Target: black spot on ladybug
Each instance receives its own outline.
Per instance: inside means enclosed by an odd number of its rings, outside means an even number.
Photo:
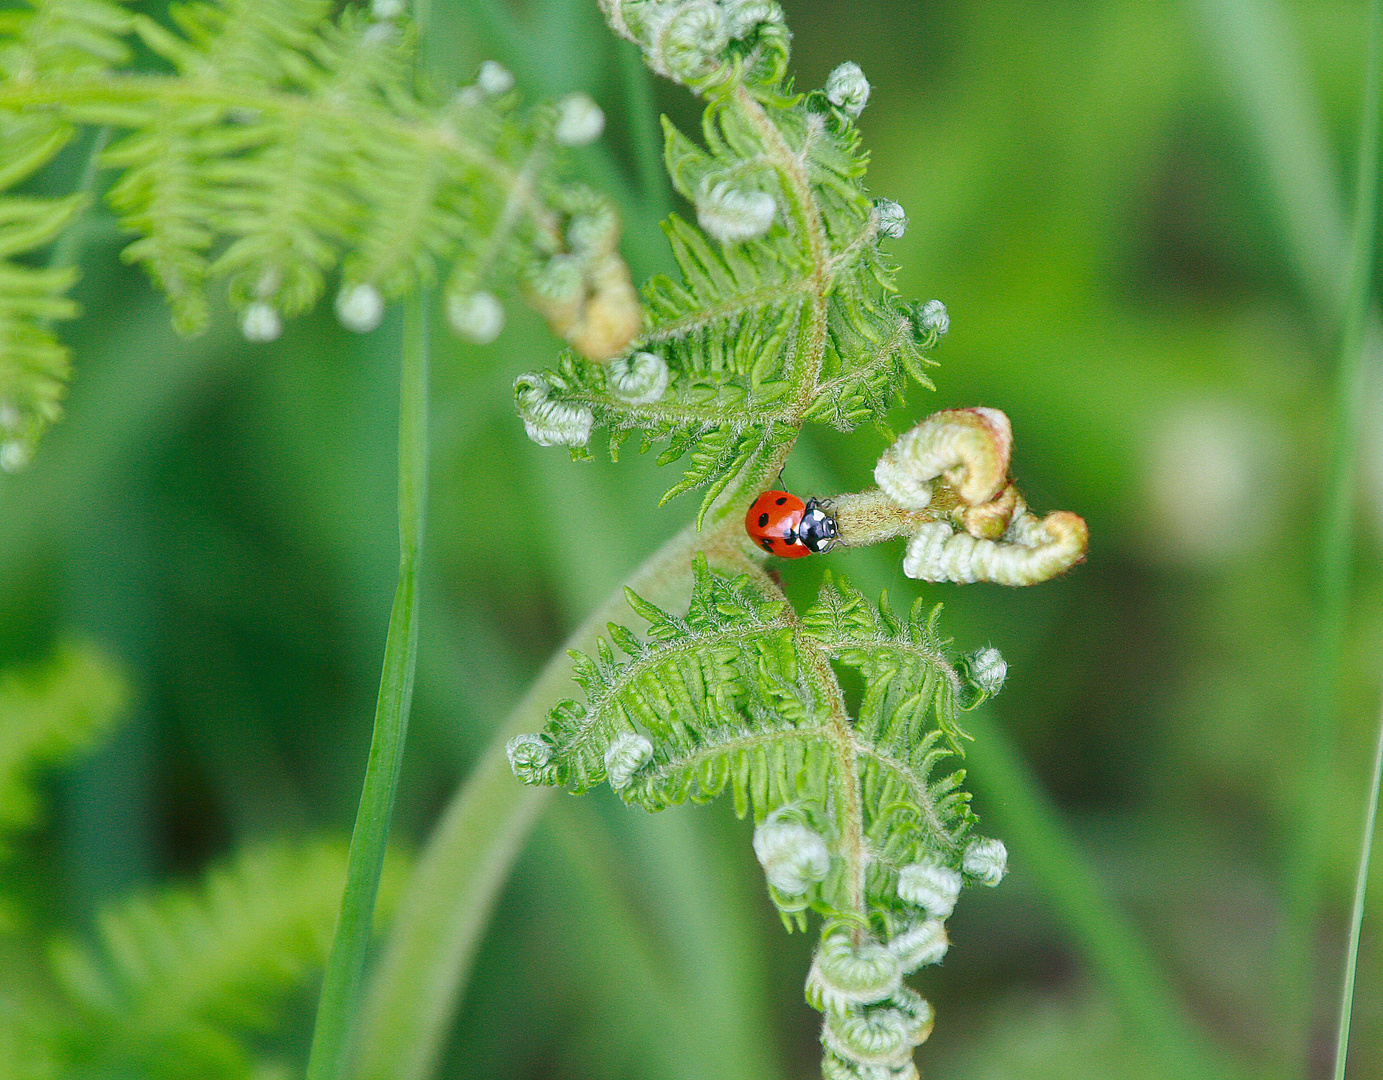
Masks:
[[[767,526],[769,519],[768,513],[762,513],[758,520],[759,527],[762,528]]]
[[[772,552],[773,548],[771,541],[766,539],[760,541],[761,545],[765,551]]]
[[[787,501],[785,497],[779,497],[776,501],[776,505],[783,505]]]

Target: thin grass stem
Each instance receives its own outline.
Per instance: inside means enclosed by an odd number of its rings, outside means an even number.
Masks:
[[[1352,907],[1350,931],[1346,952],[1344,974],[1342,985],[1333,1073],[1334,1080],[1345,1080],[1346,1068],[1358,958],[1375,826],[1379,802],[1380,785],[1383,781],[1383,713],[1381,713],[1375,751],[1372,776],[1365,814],[1360,858],[1356,878]]]
[[[1310,966],[1310,947],[1320,908],[1321,866],[1328,839],[1328,824],[1319,796],[1330,787],[1335,769],[1342,696],[1341,689],[1350,601],[1353,526],[1364,393],[1366,327],[1369,310],[1377,212],[1382,1],[1370,0],[1368,11],[1368,41],[1358,146],[1353,232],[1348,266],[1338,368],[1335,377],[1330,429],[1332,441],[1317,554],[1317,610],[1313,648],[1315,694],[1311,714],[1303,795],[1310,802],[1289,880],[1287,931],[1294,946],[1286,958],[1293,963],[1288,976],[1309,996],[1297,1024],[1310,1025],[1310,989],[1315,983]]]
[[[373,923],[375,903],[395,800],[407,730],[416,664],[418,616],[417,595],[426,503],[428,448],[429,305],[426,290],[421,290],[406,302],[402,353],[399,440],[399,490],[400,562],[399,579],[389,624],[374,728],[364,783],[350,847],[345,890],[319,1002],[307,1074],[308,1080],[339,1080],[344,1070]]]

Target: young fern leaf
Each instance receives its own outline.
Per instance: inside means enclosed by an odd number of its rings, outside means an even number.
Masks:
[[[62,940],[52,950],[54,973],[74,1017],[64,1052],[94,1074],[239,1080],[260,1074],[245,1038],[275,1028],[284,996],[302,987],[321,968],[330,942],[345,871],[345,846],[320,842],[310,845],[271,845],[241,852],[229,863],[213,869],[196,889],[174,888],[139,896],[101,913],[98,922],[99,949]],[[385,895],[391,895],[401,876],[397,860],[388,867]]]
[[[517,406],[536,442],[567,445],[582,457],[593,426],[608,428],[612,455],[633,431],[643,432],[642,450],[666,439],[660,465],[689,456],[684,477],[665,494],[664,501],[693,488],[706,487],[699,519],[736,476],[782,458],[804,421],[827,423],[846,431],[866,419],[880,423],[910,377],[928,388],[926,351],[944,331],[896,298],[894,275],[879,247],[882,239],[903,234],[901,213],[894,203],[877,204],[864,194],[865,155],[860,151],[853,99],[827,91],[795,95],[783,82],[788,38],[776,3],[602,2],[613,29],[639,43],[651,68],[678,79],[708,98],[700,148],[664,120],[666,165],[675,187],[695,208],[697,226],[674,213],[664,225],[682,280],[656,277],[644,288],[645,328],[623,357],[602,365],[568,352],[553,370],[522,377],[516,385]]]
[[[754,849],[765,869],[770,895],[788,926],[805,928],[808,909],[823,915],[825,924],[808,985],[809,1000],[826,1014],[827,1076],[864,1076],[875,1065],[912,1076],[911,1051],[930,1029],[931,1007],[901,982],[906,973],[941,959],[946,949],[945,922],[966,879],[998,884],[1005,857],[1001,843],[972,837],[973,818],[961,771],[943,766],[960,753],[956,715],[987,692],[953,668],[935,628],[936,612],[917,607],[903,618],[828,575],[816,602],[798,620],[777,592],[747,575],[733,577],[714,571],[698,556],[689,611],[681,619],[630,594],[631,606],[650,623],[646,643],[621,626],[610,626],[611,641],[629,658],[621,662],[603,639],[594,658],[577,655],[576,672],[588,700],[559,702],[542,732],[512,739],[508,751],[516,774],[526,782],[569,786],[579,793],[606,779],[625,802],[651,810],[714,798],[729,788],[738,814],[754,813]],[[848,715],[832,662],[858,670],[866,688],[856,717]]]

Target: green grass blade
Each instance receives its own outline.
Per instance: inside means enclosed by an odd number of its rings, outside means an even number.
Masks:
[[[1345,1076],[1358,957],[1374,833],[1379,801],[1380,785],[1383,781],[1383,715],[1381,715],[1370,788],[1365,816],[1360,858],[1355,885],[1341,996],[1333,1074],[1334,1080],[1344,1080]]]
[[[400,773],[416,666],[418,613],[417,606],[418,575],[426,508],[429,340],[428,306],[424,292],[407,300],[401,368],[399,459],[400,574],[388,631],[374,729],[364,783],[350,847],[346,884],[335,936],[326,969],[307,1072],[308,1080],[336,1080],[343,1074],[372,926],[376,899]]]
[[[1335,408],[1335,441],[1326,518],[1321,547],[1323,621],[1329,628],[1319,660],[1337,672],[1343,662],[1345,621],[1348,615],[1351,528],[1354,505],[1365,366],[1365,348],[1377,220],[1381,71],[1383,67],[1383,0],[1369,0],[1368,39],[1363,105],[1360,123],[1354,232],[1348,281],[1349,297],[1345,317]],[[1354,898],[1338,1025],[1334,1072],[1335,1080],[1344,1080],[1357,961],[1383,758],[1383,725],[1380,726]],[[1334,717],[1336,700],[1323,703]],[[1318,779],[1330,781],[1328,767]],[[1337,722],[1332,719],[1328,731],[1333,736]],[[1333,738],[1326,749],[1333,751]]]

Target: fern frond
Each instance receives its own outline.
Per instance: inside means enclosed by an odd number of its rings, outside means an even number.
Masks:
[[[964,881],[998,884],[1007,856],[1000,842],[971,836],[974,819],[960,769],[943,767],[961,753],[956,716],[976,664],[953,667],[935,627],[939,610],[918,605],[904,618],[828,574],[815,603],[798,619],[766,579],[718,573],[698,555],[689,610],[682,619],[630,593],[630,604],[649,624],[646,641],[613,624],[609,634],[625,661],[602,638],[595,657],[572,654],[587,701],[558,703],[541,733],[516,737],[507,748],[515,773],[527,783],[567,785],[581,793],[605,778],[624,801],[653,811],[688,801],[704,802],[730,789],[738,816],[754,812],[754,850],[765,871],[770,895],[788,927],[806,928],[806,911],[815,910],[826,918],[807,989],[809,1000],[825,1012],[826,1076],[872,1077],[871,1067],[886,1065],[898,1076],[915,1075],[910,1051],[931,1029],[931,1007],[900,982],[905,973],[940,960],[946,950],[945,925]],[[849,715],[833,663],[858,670],[865,686],[856,716]]]
[[[729,788],[741,817],[752,808],[757,823],[786,808],[799,808],[845,865],[861,853],[863,860],[804,896],[826,913],[866,918],[894,902],[892,881],[900,867],[930,856],[958,866],[972,818],[958,772],[936,777],[938,765],[959,753],[955,716],[961,681],[935,632],[934,620],[917,611],[905,620],[869,603],[846,583],[827,579],[818,600],[799,621],[789,618],[785,603],[745,576],[731,578],[711,570],[700,557],[688,614],[680,619],[630,593],[631,607],[650,623],[645,643],[623,627],[611,625],[611,639],[629,658],[621,661],[603,639],[594,658],[574,653],[577,682],[586,690],[586,702],[561,701],[541,733],[513,741],[510,754],[522,779],[585,791],[607,778],[625,801],[653,811],[686,801],[705,802]],[[858,718],[847,717],[830,669],[832,659],[860,670],[866,687]],[[852,897],[847,886],[851,875],[868,875],[865,895]],[[850,791],[861,801],[850,821]]]
[[[71,1053],[88,1066],[164,1077],[247,1078],[257,1074],[243,1037],[269,1030],[277,1023],[278,1003],[317,973],[329,947],[345,873],[345,845],[320,843],[305,846],[282,844],[247,850],[210,872],[197,887],[167,889],[133,898],[100,914],[96,949],[65,940],[53,948],[53,967],[62,991],[78,1018],[69,1037]],[[398,885],[401,867],[395,859],[386,870],[384,897]]]
[[[95,741],[118,719],[125,706],[128,694],[126,684],[111,660],[93,646],[81,643],[61,645],[51,660],[33,671],[9,672],[0,678],[0,854],[4,836],[33,824],[39,804],[29,781],[35,769],[61,762]]]
[[[208,285],[223,281],[248,337],[264,341],[278,334],[282,318],[313,306],[339,272],[338,313],[351,330],[373,329],[387,300],[444,276],[453,327],[475,341],[492,341],[503,323],[503,308],[487,290],[514,282],[579,354],[601,359],[620,354],[639,327],[638,301],[617,250],[621,224],[609,201],[563,181],[563,147],[594,138],[603,121],[594,104],[580,95],[553,106],[523,108],[506,73],[439,100],[414,78],[415,31],[403,20],[378,19],[319,0],[201,0],[171,6],[171,27],[106,0],[28,0],[29,7],[0,13],[0,137],[6,148],[0,191],[25,181],[65,145],[79,125],[105,125],[122,133],[100,159],[119,173],[108,194],[123,227],[136,234],[123,258],[144,267],[169,299],[177,329],[196,334],[209,319]],[[51,241],[81,202],[0,199],[0,444],[0,464],[20,465],[43,427],[56,416],[68,359],[47,325],[76,311],[62,296],[73,275],[10,261]],[[131,34],[173,70],[169,74],[126,70]]]
[[[739,67],[757,33],[776,24],[776,4],[733,5],[628,2],[603,4],[614,27],[642,44],[654,70],[670,71],[666,48],[680,18],[703,20],[704,41],[717,41],[716,19],[724,22],[724,50],[698,60],[703,75],[683,80],[710,96],[703,124],[704,147],[696,145],[664,119],[666,164],[675,188],[697,208],[697,227],[674,213],[664,225],[682,280],[656,276],[644,289],[645,330],[629,349],[665,371],[657,394],[628,391],[619,368],[568,355],[537,377],[548,391],[543,402],[577,412],[610,431],[612,452],[635,430],[645,433],[645,446],[666,439],[662,464],[695,450],[685,476],[665,497],[708,486],[701,514],[735,476],[781,461],[801,425],[809,420],[847,430],[868,419],[880,423],[909,377],[930,388],[924,369],[938,334],[897,298],[893,272],[880,249],[881,239],[901,233],[901,216],[882,228],[880,210],[864,193],[865,159],[851,114],[820,92],[794,96],[781,82],[754,81],[761,66]],[[532,422],[531,396],[520,395],[520,411]],[[785,35],[773,54],[787,60]]]

